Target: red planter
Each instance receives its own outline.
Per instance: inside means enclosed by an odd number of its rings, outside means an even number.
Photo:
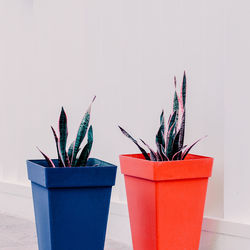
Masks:
[[[121,170],[125,177],[126,190],[133,244],[133,250],[198,250],[199,246],[203,215],[208,179],[211,175],[212,170],[213,158],[194,155],[188,155],[184,161],[155,162],[145,160],[141,154],[135,154],[131,155],[120,155]]]

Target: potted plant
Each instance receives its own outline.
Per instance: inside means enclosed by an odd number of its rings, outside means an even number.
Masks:
[[[75,141],[74,140],[66,151],[67,138],[68,134],[66,113],[62,107],[59,122],[59,136],[51,126],[55,140],[58,157],[58,160],[51,160],[48,156],[41,152],[45,159],[43,160],[28,160],[27,163],[28,176],[31,181],[37,231],[39,250],[79,250],[88,249],[103,250],[104,246],[111,192],[112,186],[115,184],[116,172],[117,167],[109,163],[93,158],[89,158],[90,153],[93,141],[93,128],[89,125],[91,109],[91,103],[80,124]],[[87,142],[81,151],[80,147],[86,134],[87,134]]]
[[[173,110],[166,125],[163,110],[160,117],[160,127],[156,135],[156,150],[154,150],[144,141],[140,140],[143,145],[149,150],[149,155],[146,151],[133,137],[120,127],[122,133],[132,140],[137,146],[142,154],[120,155],[121,170],[125,177],[125,181],[130,220],[133,245],[133,250],[198,250],[200,238],[204,208],[208,179],[211,175],[213,158],[190,154],[189,153],[191,149],[199,140],[194,143],[190,146],[184,145],[186,102],[186,76],[184,72],[181,90],[181,94],[177,94],[175,78],[175,91],[173,105]]]

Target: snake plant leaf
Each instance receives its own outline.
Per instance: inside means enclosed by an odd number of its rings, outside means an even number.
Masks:
[[[55,166],[52,160],[46,155],[37,147],[37,148],[44,157],[47,162],[48,163],[50,167],[55,168]]]
[[[162,145],[165,149],[165,141],[164,137],[165,131],[165,124],[164,115],[164,111],[162,111],[160,118],[160,127],[157,133],[156,138],[156,144]]]
[[[87,143],[83,149],[76,163],[76,166],[86,166],[87,161],[90,154],[93,142],[93,131],[92,124],[89,128],[88,133],[88,139]]]
[[[159,148],[157,145],[157,155],[158,161],[164,161],[164,159],[160,151],[159,152]]]
[[[161,152],[163,156],[164,160],[169,161],[169,159],[165,153],[164,150],[164,148],[161,144]]]
[[[178,126],[178,122],[179,116],[180,115],[179,112],[180,105],[179,104],[179,99],[176,88],[176,77],[175,79],[175,90],[173,102],[173,112],[176,112],[176,118],[175,116],[176,122],[175,133],[177,133]]]
[[[173,146],[175,135],[175,130],[177,121],[175,119],[175,121],[170,129],[169,129],[167,137],[167,145],[166,154],[169,159],[172,159],[173,151]]]
[[[201,138],[196,141],[184,151],[181,157],[181,161],[182,159],[183,161],[189,152],[198,142],[207,137],[208,136],[205,136]]]
[[[123,127],[118,126],[123,134],[127,137],[134,142],[134,143],[139,149],[143,155],[146,160],[150,160],[150,158],[147,153],[138,143],[129,133],[122,128]]]
[[[67,167],[71,167],[71,164],[70,159],[67,152],[65,154],[65,166]]]
[[[172,160],[181,160],[183,150],[188,146],[186,145],[184,146],[177,152],[173,155]]]
[[[168,127],[168,131],[170,131],[170,129],[173,125],[175,123],[176,119],[177,112],[175,110],[171,116],[170,121]]]
[[[174,111],[178,112],[179,108],[178,95],[177,96],[176,83],[176,76],[174,79],[175,90],[173,104],[173,112],[176,112]]]
[[[61,153],[59,145],[59,140],[57,135],[53,127],[51,125],[51,127],[54,137],[56,145],[57,152],[58,156],[58,162],[60,167],[65,167],[65,164],[63,159]]]
[[[180,129],[175,136],[173,143],[172,154],[173,155],[181,149],[180,144],[179,146],[180,131]]]
[[[156,136],[156,144],[158,151],[161,155],[164,161],[165,159],[165,155],[164,157],[165,153],[165,150],[162,149],[165,149],[165,141],[164,137],[163,132],[159,131],[161,132],[161,136],[160,138],[159,132],[158,130],[158,134]]]
[[[75,141],[73,141],[70,145],[68,151],[68,155],[70,163],[71,165],[72,161],[72,158],[73,154],[72,156],[74,145],[75,145]]]
[[[164,110],[162,110],[162,112],[160,116],[160,124],[163,125],[164,130],[165,130],[165,123],[164,114]],[[162,131],[164,132],[166,131]]]
[[[62,158],[66,165],[68,165],[69,162],[67,158],[66,147],[67,140],[68,134],[67,121],[67,117],[63,107],[62,107],[59,120],[59,135],[60,147]]]
[[[177,152],[173,155],[172,160],[172,161],[177,160],[181,160],[182,150],[181,150]]]
[[[174,111],[178,112],[179,108],[179,104],[178,97],[176,89],[175,91],[173,105],[173,113]]]
[[[166,140],[165,146],[165,150],[166,152],[169,145],[169,142],[170,134],[172,130],[173,127],[173,131],[174,133],[174,129],[173,126],[176,121],[176,116],[177,112],[175,111],[170,117],[168,125],[167,135]]]
[[[166,127],[169,127],[170,122],[172,115],[172,114],[169,116],[168,123],[167,122],[168,126]]]
[[[182,148],[184,143],[185,129],[185,112],[186,114],[185,109],[182,116],[182,122],[180,128],[179,143],[179,148]]]
[[[178,113],[181,118],[183,114],[184,113],[184,109],[183,102],[182,98],[178,96],[179,109]]]
[[[168,159],[169,158],[165,156],[167,155],[165,154],[163,146],[158,144],[159,143],[156,143],[157,149],[157,153],[159,157],[160,161],[167,161]]]
[[[152,150],[150,146],[141,139],[140,139],[143,144],[149,149],[150,153],[150,157],[151,161],[157,161],[157,154]]]
[[[186,100],[186,74],[184,70],[184,72],[183,79],[181,93],[183,106],[185,110]]]
[[[91,109],[92,104],[94,101],[96,97],[94,97],[91,103],[82,120],[80,124],[80,126],[78,130],[77,134],[73,151],[72,166],[74,166],[76,162],[76,158],[79,150],[79,148],[85,136],[89,125]]]

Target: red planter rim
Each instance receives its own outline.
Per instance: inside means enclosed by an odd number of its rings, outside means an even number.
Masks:
[[[153,181],[157,181],[172,180],[183,179],[206,178],[210,177],[212,173],[213,158],[199,155],[189,154],[184,160],[180,161],[164,161],[158,162],[145,160],[142,154],[128,154],[124,155],[120,155],[121,168],[121,172],[125,175],[141,178]]]

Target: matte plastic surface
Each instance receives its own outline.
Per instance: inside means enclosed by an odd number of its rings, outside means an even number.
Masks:
[[[148,161],[144,160],[142,155],[121,155],[120,158],[122,172],[125,176],[125,180],[133,245],[133,250],[198,250],[199,246],[203,215],[208,179],[211,175],[213,159],[208,157],[189,155],[184,161],[156,162]]]
[[[93,167],[59,168],[47,168],[46,162],[42,160],[37,160],[27,161],[29,179],[32,181],[32,189],[35,213],[39,250],[103,250],[104,246],[109,209],[111,190],[115,182],[116,172],[116,166],[94,159],[90,159],[89,164],[96,165],[97,161],[100,165]]]

